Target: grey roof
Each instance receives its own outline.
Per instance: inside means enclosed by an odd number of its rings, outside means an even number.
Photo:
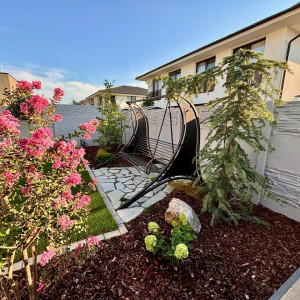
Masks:
[[[145,96],[148,94],[148,90],[143,88],[132,86],[124,85],[120,85],[122,86],[118,86],[111,88],[111,94],[120,94],[133,95],[131,96],[138,95]],[[102,89],[85,98],[88,98],[96,94],[107,91],[105,90],[107,89]]]

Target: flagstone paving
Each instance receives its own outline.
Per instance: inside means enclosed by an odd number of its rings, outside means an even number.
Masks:
[[[94,175],[98,180],[101,187],[107,196],[114,209],[118,208],[122,203],[121,198],[129,199],[144,188],[148,184],[151,182],[151,178],[156,177],[159,173],[151,173],[148,175],[142,171],[134,167],[120,167],[108,168],[104,167],[99,169],[93,170]],[[117,211],[121,219],[126,222],[136,217],[147,207],[161,200],[172,191],[172,187],[166,184],[165,184],[158,187],[154,190],[148,193],[129,206],[129,208]]]

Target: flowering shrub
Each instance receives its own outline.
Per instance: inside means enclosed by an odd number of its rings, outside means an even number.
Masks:
[[[37,286],[37,248],[41,235],[47,239],[47,251],[43,252],[41,259],[42,267],[49,262],[55,254],[55,248],[67,242],[71,232],[85,230],[84,222],[89,212],[90,197],[86,194],[95,188],[94,184],[84,185],[80,172],[86,169],[87,161],[83,159],[84,149],[76,147],[76,141],[68,142],[61,138],[54,138],[49,125],[62,120],[62,116],[55,115],[56,105],[63,95],[62,89],[55,89],[53,98],[49,101],[38,95],[33,95],[33,90],[41,88],[41,83],[37,81],[32,82],[20,81],[13,92],[5,92],[6,99],[0,100],[0,106],[7,106],[16,110],[17,105],[21,116],[28,122],[29,138],[20,138],[19,121],[9,110],[0,111],[0,211],[0,249],[1,265],[0,284],[8,299],[10,299],[9,290],[12,289],[16,299],[21,299],[19,291],[13,277],[13,265],[17,251],[21,253],[26,271],[26,280],[30,299],[37,299],[37,290],[42,290],[42,285]],[[79,125],[81,130],[71,136],[84,136],[95,131],[98,121],[94,120],[89,123]],[[29,268],[28,259],[29,249],[33,257],[33,269]],[[72,190],[76,187],[77,194],[73,195]],[[5,276],[4,272],[4,266],[8,268]]]
[[[164,232],[159,230],[159,225],[154,222],[149,222],[148,227],[148,231],[153,234],[145,236],[145,241],[146,249],[154,254],[159,253],[161,254],[163,258],[170,260],[174,265],[178,265],[179,262],[184,260],[188,257],[189,253],[188,248],[190,248],[190,242],[194,240],[196,237],[194,234],[190,233],[191,227],[187,223],[186,217],[183,213],[179,217],[179,224],[175,221],[172,222],[173,230],[172,228],[171,233],[170,242],[168,242],[166,237],[164,236]]]

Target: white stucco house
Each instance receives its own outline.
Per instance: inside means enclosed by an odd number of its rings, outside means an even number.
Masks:
[[[132,86],[123,85],[111,88],[111,101],[116,103],[121,109],[128,108],[128,106],[125,102],[132,102],[130,101],[140,100],[146,97],[148,93],[148,90],[143,88]],[[102,95],[106,90],[107,89],[101,89],[89,96],[79,102],[79,104],[84,105],[93,105],[98,106],[103,104],[103,100]]]
[[[148,82],[148,92],[155,96],[165,95],[165,91],[161,87],[161,83],[154,78],[158,76],[170,76],[175,79],[184,76],[193,74],[200,72],[221,62],[223,57],[231,55],[239,48],[245,48],[262,52],[266,58],[289,62],[288,63],[294,74],[282,73],[279,77],[276,83],[276,88],[282,88],[283,92],[282,96],[284,100],[288,101],[293,99],[300,94],[300,2],[287,9],[233,33],[182,56],[164,64],[137,77],[137,80]],[[195,105],[206,103],[210,100],[223,95],[222,81],[220,81],[209,94],[205,93],[195,95],[193,100]],[[161,100],[154,103],[158,106],[165,107],[165,100]]]

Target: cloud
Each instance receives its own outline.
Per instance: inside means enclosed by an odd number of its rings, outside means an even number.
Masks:
[[[53,96],[53,92],[56,87],[63,89],[65,94],[61,103],[66,104],[70,103],[72,99],[79,101],[90,95],[103,87],[104,86],[96,86],[85,82],[75,81],[68,80],[71,76],[70,72],[66,70],[57,68],[51,68],[43,67],[33,64],[27,64],[23,67],[5,66],[5,71],[9,73],[18,80],[22,80],[31,81],[36,80],[42,82],[42,88],[39,92],[39,94],[43,94],[45,97],[49,98]]]
[[[126,85],[139,87],[147,89],[148,87],[146,82],[142,81],[136,81],[132,82],[126,83]]]

